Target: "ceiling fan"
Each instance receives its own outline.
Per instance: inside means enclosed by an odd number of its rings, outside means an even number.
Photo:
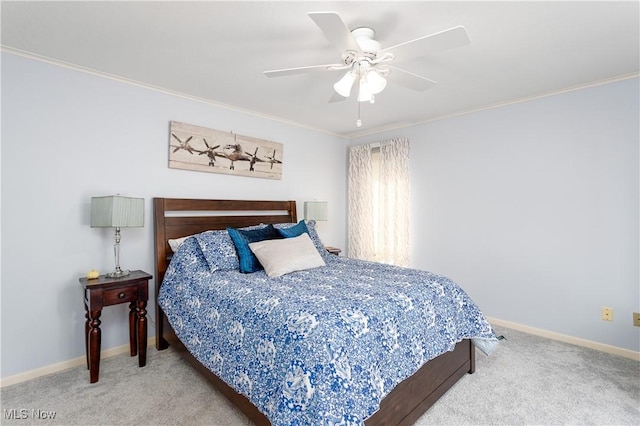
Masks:
[[[378,41],[374,39],[375,33],[373,29],[366,27],[361,27],[350,30],[336,12],[311,12],[307,14],[325,34],[328,39],[343,55],[340,63],[310,66],[264,71],[266,77],[278,77],[320,71],[332,71],[347,70],[342,78],[334,84],[335,92],[329,102],[345,100],[350,96],[353,86],[358,82],[358,101],[374,102],[376,95],[386,88],[387,78],[398,84],[413,90],[424,91],[436,84],[436,82],[392,65],[395,61],[401,61],[434,52],[466,45],[471,43],[464,27],[458,26],[383,49]]]

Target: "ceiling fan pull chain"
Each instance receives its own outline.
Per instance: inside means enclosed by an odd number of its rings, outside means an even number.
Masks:
[[[360,98],[360,94],[361,86],[360,81],[362,78],[360,62],[357,63],[358,69],[358,91],[357,108],[358,108],[356,125],[357,127],[361,127],[362,123],[360,116],[361,107],[360,105],[361,103],[359,99]]]

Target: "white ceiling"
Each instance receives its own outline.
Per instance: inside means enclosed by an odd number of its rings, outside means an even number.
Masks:
[[[1,1],[2,45],[5,51],[32,54],[250,112],[349,137],[560,91],[564,89],[639,74],[639,1],[491,2],[480,1],[346,2],[269,1],[139,2],[15,2]],[[352,99],[331,104],[332,86],[345,72],[335,71],[266,79],[262,72],[266,70],[340,62],[340,55],[306,13],[313,11],[337,11],[349,27],[371,26],[383,48],[460,25],[465,26],[472,44],[397,64],[402,68],[436,81],[438,85],[424,92],[415,92],[390,83],[373,104],[361,103],[362,128],[356,127],[358,103]]]

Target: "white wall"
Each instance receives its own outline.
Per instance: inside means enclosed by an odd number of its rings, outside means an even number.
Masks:
[[[146,228],[123,230],[122,267],[154,272],[151,197],[297,199],[300,216],[304,199],[329,200],[330,218],[318,228],[325,243],[345,248],[346,154],[345,140],[297,127],[4,53],[2,57],[2,253],[1,286],[2,378],[84,355],[84,311],[78,278],[93,267],[105,272],[113,267],[112,232],[88,227],[90,196],[120,193],[147,199]],[[403,136],[411,140],[412,218],[412,266],[448,275],[462,285],[489,316],[637,351],[640,349],[640,329],[631,326],[631,311],[639,311],[639,134],[638,79],[633,79],[357,139],[352,144]],[[168,132],[171,119],[284,143],[284,177],[279,181],[168,169]],[[127,343],[126,305],[106,308],[102,314],[103,350]],[[600,306],[614,307],[614,323],[599,320]]]
[[[151,198],[158,197],[241,199],[297,199],[299,218],[303,213],[303,201],[316,199],[329,201],[329,222],[319,224],[319,232],[326,245],[345,246],[345,186],[346,140],[317,132],[21,57],[2,53],[2,326],[2,378],[84,355],[84,311],[79,277],[93,267],[105,273],[113,268],[113,230],[89,228],[90,196],[120,194],[146,198],[146,226],[141,229],[123,229],[121,264],[123,268],[138,269],[154,272]],[[171,120],[179,121],[284,143],[284,168],[282,181],[168,169],[169,124]],[[128,344],[126,305],[105,308],[102,317],[102,349]],[[148,310],[151,321],[156,318],[151,300]],[[150,324],[149,335],[155,335],[154,326]]]
[[[458,282],[474,299],[488,316],[636,351],[640,351],[640,329],[632,326],[632,312],[640,311],[639,246],[639,79],[632,79],[608,84],[365,137],[351,141],[353,145],[396,137],[408,137],[411,145],[411,266],[447,275]],[[602,305],[614,308],[614,322],[604,322],[599,318]]]

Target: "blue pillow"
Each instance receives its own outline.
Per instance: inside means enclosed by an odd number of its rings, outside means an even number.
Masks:
[[[310,234],[304,220],[301,220],[300,222],[293,226],[286,228],[280,228],[276,230],[285,238],[291,238],[299,236],[305,233]]]
[[[239,259],[239,266],[240,272],[247,273],[252,273],[264,269],[249,247],[250,243],[274,239],[282,239],[281,234],[271,224],[264,227],[253,230],[243,230],[232,228],[226,228],[236,248]]]

